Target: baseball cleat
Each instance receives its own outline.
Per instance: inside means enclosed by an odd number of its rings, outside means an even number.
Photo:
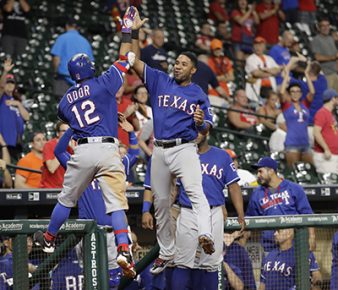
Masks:
[[[211,238],[205,235],[203,235],[199,237],[199,243],[202,248],[203,249],[205,253],[210,255],[214,253],[215,252],[214,243]]]
[[[33,240],[35,245],[41,247],[42,251],[50,254],[54,252],[55,248],[55,242],[53,241],[47,241],[44,236],[44,234],[43,232],[39,230],[40,231],[35,232],[33,236]]]
[[[173,260],[166,260],[159,258],[157,258],[154,262],[153,266],[150,270],[150,272],[154,275],[160,274],[172,261]]]
[[[117,258],[117,263],[121,268],[124,276],[128,278],[134,278],[136,275],[136,271],[134,267],[134,263],[131,254],[127,251],[119,251]]]

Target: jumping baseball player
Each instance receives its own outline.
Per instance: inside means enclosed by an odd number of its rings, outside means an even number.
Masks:
[[[292,182],[286,179],[282,179],[277,176],[278,163],[270,157],[263,157],[254,165],[252,167],[257,170],[257,179],[260,186],[254,190],[250,198],[246,213],[247,216],[262,216],[281,215],[304,214],[313,214],[312,210],[303,188],[299,185]],[[265,252],[269,252],[277,247],[273,234],[273,231],[262,231],[261,241]],[[315,245],[315,235],[314,228],[309,228],[309,239],[310,249],[314,251]]]
[[[180,178],[189,197],[192,202],[194,214],[198,223],[198,236],[199,242],[206,253],[211,254],[215,251],[211,234],[211,213],[206,199],[203,193],[201,169],[196,149],[195,140],[198,132],[207,133],[212,124],[212,115],[210,105],[207,97],[200,87],[191,82],[191,77],[196,71],[197,58],[192,52],[185,52],[180,54],[176,60],[174,71],[174,78],[163,72],[153,69],[137,58],[133,67],[139,76],[143,79],[150,96],[150,103],[153,110],[155,145],[152,157],[151,184],[154,195],[155,216],[157,225],[157,239],[160,246],[160,254],[152,269],[152,273],[160,273],[173,258],[175,253],[175,239],[170,222],[170,195],[172,176]],[[138,30],[133,30],[133,51],[139,56],[138,35]],[[137,14],[136,21],[141,22]]]
[[[195,277],[203,276],[203,280],[199,284],[198,288],[193,289],[205,289],[214,290],[218,289],[218,268],[223,260],[223,244],[224,222],[223,210],[222,208],[225,204],[225,197],[223,191],[227,185],[231,198],[237,213],[239,222],[244,228],[244,218],[243,199],[240,188],[237,182],[239,179],[233,161],[226,151],[209,145],[207,140],[207,136],[199,133],[197,140],[199,157],[201,164],[203,189],[211,209],[212,219],[212,232],[215,242],[215,252],[211,255],[207,255],[202,251],[198,252],[198,225],[192,210],[192,205],[189,198],[186,193],[184,185],[179,187],[179,195],[178,200],[181,207],[181,212],[178,218],[176,233],[176,253],[174,261],[176,267],[173,274],[172,281],[172,286],[174,290],[186,289],[191,281],[193,285],[197,285],[194,281]],[[199,269],[199,273],[193,269]]]
[[[338,289],[338,232],[336,232],[333,238],[332,245],[332,262],[331,275],[331,279],[330,283],[331,287],[330,289]]]
[[[74,137],[77,141],[78,146],[67,165],[63,188],[58,198],[58,202],[51,216],[51,221],[45,234],[40,231],[35,234],[36,244],[41,246],[44,252],[50,253],[54,252],[56,234],[63,223],[69,217],[70,209],[76,205],[78,199],[94,178],[98,180],[103,193],[105,203],[106,213],[111,215],[111,221],[114,229],[118,247],[118,254],[117,261],[127,276],[133,276],[135,272],[133,268],[133,263],[129,248],[127,221],[124,210],[129,209],[125,192],[126,188],[124,168],[118,150],[117,130],[118,126],[118,118],[115,94],[123,83],[123,75],[133,64],[135,55],[130,52],[131,44],[131,30],[136,11],[132,8],[127,10],[123,18],[122,39],[120,50],[120,60],[114,63],[109,70],[96,78],[94,65],[86,54],[77,54],[68,63],[69,72],[76,84],[69,89],[59,103],[58,112],[59,118],[66,122],[74,131]]]
[[[275,231],[274,236],[279,248],[273,250],[263,259],[261,273],[261,282],[259,290],[270,290],[283,289],[287,290],[296,289],[295,282],[296,263],[293,243],[294,229],[282,229]],[[321,275],[319,271],[319,267],[312,252],[311,251],[309,257],[311,280],[311,284],[315,287],[321,284]],[[312,287],[311,289],[321,289]]]
[[[79,219],[92,219],[96,220],[98,225],[105,226],[105,225],[112,226],[111,217],[105,213],[105,206],[102,191],[100,188],[98,180],[94,179],[90,185],[86,189],[78,201]],[[122,156],[122,162],[124,166],[127,177],[131,169],[137,161],[137,157],[139,153],[139,149],[137,145],[137,139],[133,130],[133,126],[123,117],[120,117],[120,125],[129,135],[129,146],[128,153],[124,156]],[[115,270],[118,266],[116,264],[116,258],[117,252],[114,240],[115,236],[111,233],[107,233],[108,257],[110,280],[110,286],[113,287],[118,285],[116,277],[119,277],[119,272]],[[73,129],[68,129],[60,139],[55,149],[55,155],[61,165],[66,169],[67,167],[67,162],[70,160],[71,156],[66,150],[73,134]]]

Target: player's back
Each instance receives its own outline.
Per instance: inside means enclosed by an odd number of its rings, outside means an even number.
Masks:
[[[123,78],[121,72],[113,65],[108,71],[97,77],[85,80],[71,87],[65,94],[59,103],[58,112],[59,118],[69,124],[74,131],[74,138],[92,137],[101,136],[110,136],[117,137],[118,120],[117,115],[117,107],[115,95],[116,93],[123,83]]]

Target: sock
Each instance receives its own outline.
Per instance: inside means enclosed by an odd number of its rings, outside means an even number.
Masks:
[[[217,290],[218,288],[218,271],[210,272],[204,271],[203,279],[201,284],[203,285],[204,289],[213,290]]]
[[[118,245],[118,249],[121,247],[128,252],[129,248],[129,244],[128,229],[127,218],[124,210],[120,210],[111,213],[112,224],[112,228],[113,227],[117,245]]]
[[[47,231],[45,235],[46,240],[50,241],[55,239],[56,236],[58,231],[62,225],[69,217],[71,209],[62,205],[59,203],[57,203],[52,212],[51,217],[50,223],[49,223]]]
[[[190,269],[184,268],[180,268],[176,267],[173,272],[172,277],[172,289],[179,290],[183,290],[190,289],[187,287],[191,285],[191,276],[192,270]]]

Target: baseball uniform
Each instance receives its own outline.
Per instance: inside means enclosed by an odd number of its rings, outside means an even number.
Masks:
[[[160,259],[169,260],[173,258],[175,253],[175,240],[170,221],[170,195],[172,176],[179,177],[193,205],[193,211],[197,221],[198,227],[198,236],[203,235],[211,237],[211,213],[204,194],[202,186],[201,168],[194,141],[196,139],[198,131],[193,118],[194,113],[198,104],[204,112],[205,116],[205,121],[212,125],[212,115],[208,99],[200,87],[193,83],[186,86],[180,86],[175,80],[165,73],[151,68],[145,64],[144,71],[144,81],[150,95],[150,101],[153,111],[155,146],[152,157],[151,181],[151,185],[154,195],[155,216],[157,223],[157,239],[160,246]]]
[[[331,277],[330,286],[331,284],[331,289],[338,289],[338,232],[336,232],[333,238],[332,245],[332,260]]]

